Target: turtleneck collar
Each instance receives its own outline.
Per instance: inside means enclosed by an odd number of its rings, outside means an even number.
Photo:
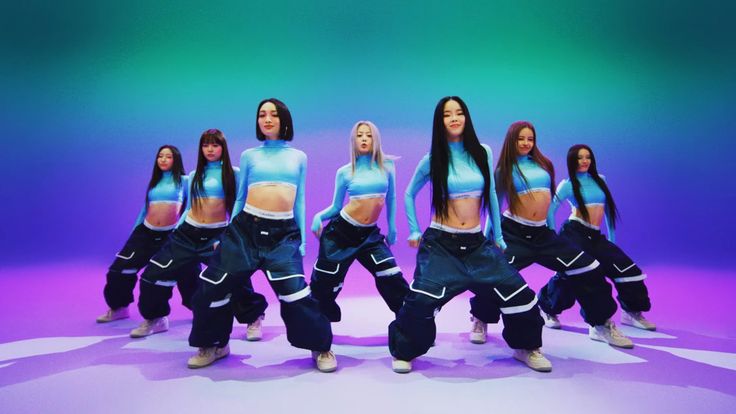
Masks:
[[[222,161],[220,160],[218,161],[210,161],[206,164],[205,168],[209,169],[214,168],[221,168],[222,164]]]
[[[464,145],[463,141],[459,141],[457,142],[448,142],[449,147],[451,151],[465,151]]]
[[[263,143],[263,147],[270,148],[283,148],[283,147],[287,146],[287,142],[285,140],[279,139],[277,140],[264,140]]]

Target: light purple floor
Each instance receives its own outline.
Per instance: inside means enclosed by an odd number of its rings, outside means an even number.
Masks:
[[[105,308],[101,293],[105,270],[102,264],[66,263],[22,268],[0,268],[0,327],[0,413],[77,412],[158,412],[267,412],[322,413],[343,412],[459,413],[480,412],[511,413],[736,413],[736,313],[732,307],[736,273],[647,265],[648,282],[655,306],[649,316],[660,328],[655,334],[624,327],[638,346],[625,352],[590,340],[576,309],[562,315],[563,331],[544,330],[544,351],[555,366],[551,374],[535,373],[514,360],[494,325],[487,345],[472,345],[468,341],[467,295],[456,298],[437,316],[438,334],[436,346],[414,363],[415,371],[405,376],[392,373],[385,335],[392,316],[377,296],[370,296],[372,282],[358,265],[351,269],[341,303],[344,321],[333,326],[340,369],[331,375],[314,371],[308,353],[288,346],[274,296],[259,273],[254,276],[255,286],[269,298],[264,341],[253,343],[243,341],[245,326],[236,325],[231,343],[232,355],[211,367],[199,370],[186,369],[186,359],[194,352],[186,343],[192,317],[174,297],[171,331],[140,340],[130,339],[126,334],[141,321],[136,309],[131,307],[132,319],[101,325],[93,321]],[[536,291],[550,272],[534,266],[523,273]],[[411,271],[411,263],[401,263],[402,267]]]

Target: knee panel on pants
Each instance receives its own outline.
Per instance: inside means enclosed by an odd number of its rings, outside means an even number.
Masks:
[[[534,307],[537,303],[537,297],[533,290],[531,290],[521,277],[512,277],[507,279],[492,289],[499,300],[499,309],[502,313],[507,315],[523,313],[528,311]]]
[[[408,315],[416,318],[425,319],[433,318],[439,311],[442,305],[446,300],[447,288],[439,284],[425,280],[418,280],[414,279],[409,287],[410,291],[405,299],[402,311]]]
[[[268,280],[276,293],[279,300],[286,303],[292,303],[309,296],[311,291],[306,282],[304,274],[302,273],[301,266],[297,269],[295,265],[293,268],[280,270],[264,270]]]

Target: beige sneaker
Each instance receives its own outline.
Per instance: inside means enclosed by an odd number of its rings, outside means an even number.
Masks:
[[[618,329],[613,321],[609,319],[603,325],[589,326],[589,335],[590,339],[597,341],[605,342],[612,346],[629,349],[634,347],[633,342],[620,331]]]
[[[487,324],[474,317],[469,318],[473,324],[469,336],[470,342],[476,344],[482,344],[486,343],[487,339]]]
[[[230,353],[229,345],[225,345],[224,347],[205,347],[199,348],[198,353],[188,359],[188,368],[193,369],[202,368],[210,365],[216,361],[229,355]]]
[[[111,322],[117,320],[129,318],[129,311],[127,306],[120,308],[114,310],[110,309],[105,313],[97,317],[96,320],[97,323],[106,323]]]
[[[130,335],[131,338],[140,338],[148,336],[154,334],[167,331],[169,328],[169,324],[168,319],[165,315],[164,317],[152,319],[150,320],[146,319],[135,329],[131,330]]]
[[[318,370],[325,373],[334,372],[337,368],[337,361],[334,352],[330,350],[325,352],[312,351],[312,357],[315,361]]]
[[[246,341],[260,341],[263,335],[262,332],[262,322],[264,319],[264,315],[260,315],[254,322],[247,325],[246,336]]]
[[[392,361],[392,368],[394,372],[402,374],[411,372],[412,368],[412,362],[410,361],[401,360],[394,358]]]
[[[532,369],[539,372],[551,372],[552,368],[552,364],[541,352],[539,348],[531,350],[519,349],[515,349],[513,356],[518,361],[522,362]]]
[[[621,323],[624,325],[628,325],[640,329],[651,331],[656,331],[656,325],[644,317],[643,312],[632,312],[622,311],[621,318]]]

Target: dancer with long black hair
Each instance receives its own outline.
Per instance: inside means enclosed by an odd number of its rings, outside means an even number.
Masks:
[[[128,305],[134,301],[133,291],[137,281],[137,273],[148,264],[151,257],[161,248],[176,225],[182,212],[184,204],[188,198],[189,178],[185,173],[181,154],[177,147],[170,145],[163,145],[158,149],[151,177],[148,185],[144,204],[136,220],[133,231],[123,247],[117,254],[107,273],[106,284],[103,291],[105,300],[109,307],[108,311],[97,318],[97,323],[104,323],[129,317]],[[188,304],[195,286],[191,283],[178,285],[184,303]]]
[[[405,195],[407,216],[411,232],[409,239],[410,246],[419,248],[413,282],[397,318],[389,327],[389,349],[394,358],[392,366],[395,372],[404,373],[412,369],[411,361],[429,350],[436,336],[435,316],[442,306],[458,294],[468,290],[494,304],[503,314],[504,324],[503,337],[514,351],[513,356],[534,370],[548,372],[553,367],[540,351],[543,321],[539,313],[536,296],[516,270],[508,264],[501,250],[506,247],[500,229],[500,215],[494,180],[491,174],[492,158],[491,148],[479,143],[467,106],[458,96],[447,96],[438,102],[434,113],[431,151],[419,163]],[[428,229],[422,234],[416,217],[415,200],[417,193],[430,180],[432,184],[432,201],[433,219]],[[488,215],[492,223],[493,241],[487,239],[480,228],[481,213]]]
[[[551,229],[555,229],[555,214],[561,202],[568,201],[572,210],[568,220],[564,223],[560,232],[561,236],[581,247],[584,251],[598,260],[604,273],[614,284],[618,293],[617,299],[622,309],[621,323],[645,330],[656,330],[656,326],[642,314],[652,309],[647,287],[644,282],[646,276],[635,263],[616,243],[615,230],[618,211],[613,197],[604,176],[598,173],[595,156],[591,148],[586,145],[580,144],[571,146],[567,155],[568,178],[560,182],[557,188],[557,194],[550,208],[547,222]],[[550,303],[546,319],[552,321],[548,326],[559,327],[558,313],[572,306],[573,302],[566,281],[557,273],[547,286],[540,291],[540,300]],[[607,231],[607,238],[601,234],[601,225],[605,216]],[[591,330],[590,337],[597,340],[599,333]]]

